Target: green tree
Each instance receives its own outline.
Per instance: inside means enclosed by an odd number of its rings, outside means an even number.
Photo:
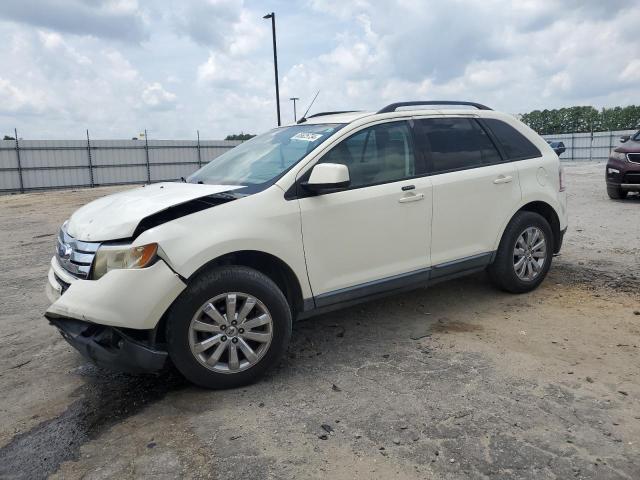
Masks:
[[[603,108],[599,111],[591,106],[578,106],[549,110],[537,110],[521,115],[522,121],[540,134],[551,134],[574,133],[635,129],[640,127],[640,106],[631,105],[624,107]]]
[[[12,136],[6,135],[5,134],[3,140],[14,140],[16,139]]]
[[[236,134],[228,135],[226,136],[225,140],[234,140],[245,141],[250,139],[256,136],[257,135],[251,134],[246,134],[241,132],[240,134]]]

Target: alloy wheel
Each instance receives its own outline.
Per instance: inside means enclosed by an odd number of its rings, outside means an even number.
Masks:
[[[205,367],[218,373],[232,374],[246,370],[260,361],[269,349],[273,336],[273,320],[266,306],[254,296],[239,292],[228,292],[212,298],[200,307],[192,319],[189,328],[189,342],[191,351],[195,358]]]
[[[525,281],[532,281],[538,277],[542,271],[547,258],[547,246],[545,237],[543,231],[537,227],[528,227],[519,235],[516,241],[513,252],[513,267],[519,279]]]

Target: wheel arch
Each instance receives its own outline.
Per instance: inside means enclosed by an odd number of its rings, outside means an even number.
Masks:
[[[501,237],[504,233],[506,227],[519,212],[526,211],[537,213],[547,220],[551,228],[553,236],[553,252],[558,253],[560,249],[562,237],[560,227],[560,218],[553,206],[544,201],[536,200],[537,201],[532,201],[521,206],[509,219],[502,230]]]
[[[224,254],[202,265],[185,280],[187,285],[198,275],[205,270],[219,266],[232,265],[245,266],[259,271],[274,281],[283,293],[290,306],[294,321],[298,314],[305,310],[305,301],[299,279],[291,267],[284,261],[272,254],[256,250],[241,250]],[[154,341],[163,341],[167,314],[166,311],[154,330],[156,335]]]
[[[218,266],[227,265],[239,265],[248,267],[259,271],[273,280],[283,293],[288,302],[291,307],[293,316],[304,309],[304,301],[301,284],[293,269],[283,260],[272,254],[256,250],[241,250],[224,254],[206,263],[196,270],[187,280],[187,284],[200,273],[204,270]]]

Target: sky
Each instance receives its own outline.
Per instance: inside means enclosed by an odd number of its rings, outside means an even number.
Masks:
[[[147,129],[150,139],[194,139],[198,129],[202,139],[220,139],[231,133],[261,133],[276,125],[271,23],[261,17],[270,11],[276,12],[282,123],[293,122],[292,96],[299,97],[298,112],[304,111],[317,91],[321,90],[312,111],[360,109],[376,110],[391,102],[406,100],[473,100],[513,114],[539,109],[578,105],[608,106],[640,104],[640,6],[637,0],[441,0],[302,0],[298,1],[206,0],[2,0],[0,20],[0,134],[12,134],[17,127],[19,137],[34,139],[83,139],[88,128],[92,138],[130,138]]]

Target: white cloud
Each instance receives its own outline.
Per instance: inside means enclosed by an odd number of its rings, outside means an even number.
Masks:
[[[144,14],[135,0],[105,0],[101,1],[85,0],[5,0],[2,4],[3,19],[18,22],[40,28],[44,28],[55,31],[115,40],[121,42],[139,42],[147,38],[148,33]]]
[[[28,89],[20,88],[4,78],[0,77],[0,99],[4,99],[0,104],[0,113],[14,114],[18,114],[22,113],[28,115],[36,114],[40,112],[43,104],[43,98],[40,97],[40,93],[31,91]]]
[[[169,109],[174,107],[176,100],[176,95],[165,90],[161,84],[157,82],[154,82],[144,88],[141,97],[144,104],[154,109],[161,110]]]
[[[301,97],[298,113],[304,110],[317,90],[321,91],[313,110],[376,109],[392,101],[416,99],[454,99],[475,100],[512,113],[579,104],[609,106],[637,102],[640,77],[640,38],[637,34],[640,12],[631,0],[530,0],[442,1],[430,0],[309,0],[304,3],[288,3],[276,10],[283,120],[292,121],[291,96]],[[99,137],[128,137],[146,127],[153,137],[193,138],[198,128],[204,138],[219,138],[238,131],[260,132],[275,124],[275,114],[270,22],[262,19],[267,7],[239,0],[199,0],[143,2],[132,0],[7,0],[3,6],[0,35],[7,40],[0,54],[0,135],[18,127],[25,137],[78,137],[86,127]]]
[[[636,58],[629,61],[620,75],[620,79],[626,82],[637,82],[636,85],[640,84],[640,58]]]

